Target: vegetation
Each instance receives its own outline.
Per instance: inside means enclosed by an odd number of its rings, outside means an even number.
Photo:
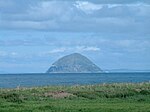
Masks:
[[[125,84],[121,83],[119,84],[105,84],[97,85],[77,86],[79,85],[73,86],[51,86],[43,87],[27,88],[5,89],[1,89],[0,92],[0,112],[150,112],[150,83],[141,83],[135,84],[131,83]]]

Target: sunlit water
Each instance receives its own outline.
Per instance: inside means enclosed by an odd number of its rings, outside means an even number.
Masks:
[[[146,72],[148,73],[105,73],[93,74],[95,73],[87,74],[75,74],[69,73],[71,74],[44,74],[40,73],[36,74],[0,74],[0,88],[16,88],[17,86],[24,87],[42,86],[51,85],[78,85],[93,84],[110,83],[114,83],[131,82],[135,83],[140,82],[149,82],[150,80],[150,72]]]

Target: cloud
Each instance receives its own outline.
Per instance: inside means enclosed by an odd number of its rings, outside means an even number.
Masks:
[[[56,57],[60,57],[74,52],[77,52],[85,54],[90,57],[93,57],[100,65],[102,64],[106,67],[114,68],[119,65],[115,63],[118,62],[123,66],[126,62],[126,66],[130,68],[136,65],[129,62],[133,62],[140,63],[139,66],[140,69],[142,64],[144,67],[148,67],[149,57],[150,41],[149,37],[150,33],[150,0],[84,0],[80,1],[70,0],[65,0],[61,1],[55,0],[0,0],[0,61],[6,63],[6,70],[8,70],[7,66],[16,63],[21,63],[24,70],[26,64],[37,63],[33,65],[38,68],[41,63],[47,63],[47,66],[51,62],[56,60]],[[19,66],[20,65],[16,66],[16,72]],[[32,69],[33,64],[29,69]],[[0,66],[3,66],[2,62]],[[133,66],[128,66],[131,64]]]
[[[88,14],[92,13],[94,11],[100,10],[102,7],[103,6],[99,4],[95,4],[87,1],[75,1],[77,2],[73,5],[84,12]]]
[[[14,58],[16,57],[16,59],[19,55],[17,52],[13,51],[10,52],[6,51],[0,51],[0,57],[3,58],[11,58],[9,57]]]
[[[88,1],[93,2],[99,4],[134,4],[140,2],[150,4],[150,1],[148,0],[90,0]],[[85,0],[86,1],[88,0]],[[84,1],[84,0],[83,0],[83,1]]]
[[[50,1],[44,1],[46,0],[41,1],[37,0],[35,3],[27,1],[22,3],[22,8],[20,9],[19,1],[15,2],[14,3],[15,0],[11,3],[14,7],[18,7],[19,11],[17,13],[17,10],[12,8],[13,7],[1,8],[1,9],[0,15],[1,13],[0,22],[0,29],[5,30],[32,30],[49,31],[54,32],[52,31],[63,32],[93,32],[122,33],[137,33],[141,34],[145,33],[149,33],[149,28],[150,24],[149,20],[150,16],[149,17],[150,9],[150,5],[145,2],[134,2],[130,3],[130,1],[126,3],[119,3],[116,1],[108,3],[109,2],[87,1],[54,1],[56,0]]]
[[[126,35],[123,37],[118,38],[116,37],[121,35],[111,35],[110,39],[109,36],[105,37],[100,36],[102,35],[94,34],[83,35],[78,36],[73,33],[74,34],[70,34],[62,35],[64,34],[55,35],[55,38],[52,38],[54,34],[53,35],[50,33],[51,36],[48,35],[43,37],[40,36],[36,37],[37,35],[34,37],[27,35],[29,37],[22,38],[21,39],[19,35],[18,37],[13,39],[13,38],[8,39],[5,37],[2,39],[0,39],[0,47],[4,48],[6,46],[11,48],[12,46],[15,47],[23,47],[23,48],[27,47],[36,48],[41,47],[41,48],[45,47],[51,49],[48,53],[51,54],[64,52],[68,52],[68,53],[73,51],[76,52],[85,52],[89,51],[91,52],[104,51],[108,52],[113,50],[126,51],[124,52],[130,51],[130,52],[134,51],[138,52],[147,51],[150,49],[150,40],[147,38],[143,38],[139,37],[139,38],[133,36],[129,37],[126,37]]]
[[[58,49],[54,49],[52,50],[47,52],[47,54],[60,53],[64,52],[68,49],[64,48],[56,48]]]
[[[89,46],[77,46],[75,49],[75,51],[81,52],[88,51],[92,52],[99,51],[100,51],[100,48],[99,47]]]
[[[64,47],[66,46],[62,47],[57,47],[52,49],[48,51],[41,52],[40,51],[38,55],[41,57],[46,56],[57,54],[63,53],[67,53],[70,54],[68,53],[79,52],[79,53],[86,52],[96,52],[100,51],[100,48],[99,47],[91,46],[78,46],[72,47],[74,46],[70,47]]]
[[[149,4],[141,3],[136,3],[132,4],[103,4],[105,5],[109,8],[122,7],[136,7],[134,8],[143,7],[150,7],[150,5]]]
[[[63,19],[63,16],[65,19],[65,16],[70,16],[66,14],[70,13],[72,11],[72,7],[70,6],[71,4],[67,2],[63,2],[59,1],[60,2],[54,1],[42,1],[40,2],[36,5],[34,5],[30,6],[30,7],[27,11],[27,15],[25,16],[29,16],[28,15],[32,17],[31,20],[33,19],[36,20],[47,21],[56,20],[56,21],[60,19]],[[58,17],[60,18],[57,18]]]
[[[1,27],[2,27],[6,28],[8,23],[10,25],[9,29],[15,28],[16,29],[27,29],[42,30],[47,30],[49,26],[52,26],[48,29],[50,30],[52,27],[53,30],[57,28],[57,23],[55,21],[51,20],[52,21],[45,21],[41,22],[33,21],[3,21],[3,23],[1,23]]]
[[[102,38],[93,36],[93,38],[71,38],[66,40],[66,38],[56,38],[53,45],[47,45],[43,44],[43,41],[39,46],[35,45],[34,41],[27,46],[10,46],[4,47],[0,46],[1,51],[0,52],[0,62],[1,62],[0,66],[3,66],[2,62],[3,63],[4,63],[9,66],[9,65],[14,64],[22,65],[22,68],[26,67],[26,64],[29,65],[31,64],[38,69],[41,64],[45,65],[45,69],[46,69],[46,65],[49,66],[49,64],[55,61],[60,57],[76,52],[82,53],[84,55],[89,57],[95,61],[98,64],[103,67],[103,64],[105,68],[120,67],[118,63],[122,65],[121,67],[124,67],[124,63],[126,65],[132,64],[129,62],[133,62],[140,63],[141,66],[147,67],[147,62],[149,62],[149,57],[150,41],[142,39],[143,40],[133,39],[125,39],[127,38],[118,39],[112,38],[114,39]],[[13,68],[17,71],[18,67],[17,66]],[[32,71],[32,66],[28,71]],[[71,45],[70,41],[73,41],[72,45]],[[27,40],[25,41],[21,41],[24,42],[28,42]],[[131,65],[129,68],[133,66],[134,64]],[[27,72],[25,69],[24,70],[24,72]],[[34,46],[29,46],[32,44]],[[108,63],[114,63],[112,64],[108,65],[110,64]],[[67,44],[70,43],[70,45]]]
[[[146,7],[150,7],[150,5],[145,3],[139,3],[141,2],[137,3],[134,3],[130,4],[132,3],[128,4],[95,4],[91,2],[87,1],[75,1],[77,2],[73,5],[75,6],[79,9],[88,14],[93,13],[95,11],[96,11],[107,8],[112,10],[112,9],[117,7],[122,8],[120,7],[133,8]]]

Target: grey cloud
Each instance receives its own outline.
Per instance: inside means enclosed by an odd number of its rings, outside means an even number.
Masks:
[[[20,6],[25,7],[20,9],[20,12],[12,13],[4,13],[2,8],[0,20],[0,29],[6,30],[8,29],[15,30],[36,30],[47,31],[70,32],[96,32],[119,33],[129,33],[131,32],[141,34],[145,33],[143,34],[149,33],[150,22],[149,21],[150,5],[147,4],[147,2],[137,1],[132,2],[134,3],[130,3],[130,1],[127,1],[127,3],[119,3],[115,0],[112,0],[113,4],[109,3],[105,2],[105,3],[101,2],[85,1],[77,1],[79,2],[71,1],[49,1],[45,0],[41,1],[31,2],[28,0],[25,2],[21,2],[22,4],[20,5],[18,0],[18,3],[14,0],[13,4],[19,7]],[[14,9],[8,8],[8,10],[16,10]]]
[[[129,4],[136,3],[140,2],[150,4],[150,1],[148,0],[77,0],[76,1],[87,1],[100,4]],[[74,0],[63,0],[64,1],[70,2],[75,1],[76,0]],[[52,1],[56,1],[58,0],[54,0]]]

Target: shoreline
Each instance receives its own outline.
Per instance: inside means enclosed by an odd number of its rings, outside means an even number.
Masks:
[[[83,73],[85,72],[81,73],[70,73],[72,72],[68,73],[64,73],[66,72],[62,73],[57,72],[59,73],[52,72],[54,73],[42,73],[44,72],[40,73],[39,72],[37,73],[35,72],[31,73],[33,72],[29,73],[31,72],[27,73],[0,73],[0,75],[26,75],[30,74],[31,76],[31,74],[35,75],[38,74],[36,75],[43,74],[109,74],[113,73],[111,74],[118,73],[116,74],[124,73],[122,74],[129,73],[150,73],[150,71],[102,71],[104,72],[99,72],[91,73],[87,72]]]
[[[113,82],[107,83],[109,82],[104,83],[100,83],[88,84],[78,84],[66,85],[68,84],[64,85],[60,84],[56,85],[58,84],[54,85],[48,85],[34,86],[23,86],[19,85],[15,87],[7,88],[9,87],[0,87],[0,90],[11,89],[9,90],[14,90],[19,88],[20,89],[25,89],[23,88],[29,89],[34,88],[38,88],[53,87],[67,87],[82,86],[86,86],[84,87],[89,86],[93,86],[108,85],[115,85],[113,84],[122,85],[135,84],[135,85],[138,84],[150,83],[150,79],[149,81],[141,82]]]

